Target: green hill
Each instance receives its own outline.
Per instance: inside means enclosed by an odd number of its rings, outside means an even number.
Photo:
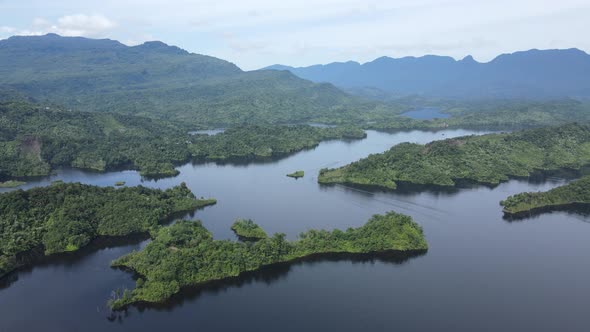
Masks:
[[[340,168],[321,170],[318,181],[325,184],[336,183],[343,183],[376,186],[395,190],[398,182],[429,185],[454,186],[459,179],[481,183],[494,184],[507,180],[511,176],[527,176],[535,170],[554,170],[562,168],[578,169],[590,163],[590,125],[572,124],[557,127],[534,129],[504,134],[491,134],[480,136],[468,136],[433,142],[425,145],[409,143],[402,143],[381,154],[375,154]]]
[[[570,183],[550,190],[545,192],[526,192],[517,194],[509,197],[500,203],[503,207],[504,213],[508,215],[517,215],[529,212],[549,210],[572,205],[585,205],[590,204],[590,175]]]
[[[249,123],[296,123],[334,118],[342,114],[358,115],[363,111],[377,108],[377,104],[350,96],[329,84],[317,84],[297,77],[289,72],[261,71],[244,72],[232,63],[212,57],[189,53],[179,48],[159,42],[148,42],[138,46],[128,47],[116,41],[106,39],[98,40],[79,37],[63,37],[53,34],[42,36],[13,37],[0,41],[0,86],[21,92],[42,102],[52,102],[77,110],[123,113],[216,126]]]

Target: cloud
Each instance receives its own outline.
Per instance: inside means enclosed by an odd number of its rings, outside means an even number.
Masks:
[[[94,14],[95,15],[77,14],[59,17],[54,23],[44,18],[34,18],[29,27],[24,29],[18,29],[11,27],[0,27],[0,33],[20,35],[41,35],[49,33],[54,33],[65,36],[103,37],[117,27],[117,23],[102,15]]]
[[[52,26],[65,35],[94,36],[99,35],[116,27],[116,23],[101,15],[93,15],[78,14],[74,15],[71,15],[60,17],[56,26]]]
[[[16,28],[11,27],[7,26],[0,26],[0,33],[4,33],[9,34],[14,32],[15,30],[16,32]]]

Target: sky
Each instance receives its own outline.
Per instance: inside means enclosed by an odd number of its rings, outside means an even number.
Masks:
[[[590,0],[326,0],[233,0],[170,0],[166,1],[146,0],[0,0],[0,40],[15,35],[37,35],[52,32],[60,35],[115,39],[130,46],[156,39],[192,52],[210,55],[231,61],[247,71],[278,63],[297,66],[353,60],[363,63],[382,56],[398,57],[430,54],[447,55],[459,59],[471,54],[478,61],[487,62],[499,54],[531,49],[578,48],[590,53]]]

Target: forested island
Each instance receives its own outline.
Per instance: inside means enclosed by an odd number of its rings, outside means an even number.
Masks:
[[[225,240],[214,240],[211,234],[197,221],[180,221],[168,227],[161,228],[150,243],[141,251],[132,253],[115,260],[112,265],[132,270],[139,275],[135,289],[124,291],[121,296],[110,301],[111,308],[120,309],[135,302],[162,302],[178,292],[182,287],[193,286],[216,280],[237,276],[244,272],[258,269],[263,266],[328,253],[366,253],[390,251],[426,251],[428,247],[421,227],[408,216],[390,212],[384,215],[375,215],[363,226],[342,231],[311,230],[301,234],[297,241],[287,241],[284,234],[277,233],[254,242],[236,242]]]
[[[425,145],[410,143],[402,143],[383,153],[373,155],[337,169],[321,169],[317,182],[324,184],[341,183],[374,186],[389,189],[395,189],[398,182],[427,185],[454,186],[457,181],[467,181],[488,184],[497,184],[512,177],[525,177],[537,170],[554,170],[562,168],[578,169],[590,162],[590,126],[583,124],[571,124],[562,126],[525,130],[512,133],[491,134],[480,136],[468,136],[433,142]]]
[[[150,189],[142,186],[120,188],[91,186],[78,183],[56,183],[49,186],[0,194],[0,278],[21,265],[27,264],[26,257],[29,253],[39,256],[75,251],[84,246],[94,239],[101,236],[123,236],[135,233],[143,233],[156,231],[160,222],[181,212],[188,212],[207,205],[215,204],[216,200],[198,200],[184,183],[168,190]]]
[[[511,196],[500,202],[505,214],[509,216],[517,216],[535,212],[549,211],[553,209],[568,207],[568,206],[585,205],[590,204],[590,176],[586,176],[578,180],[573,181],[567,184],[550,190],[545,192],[529,192],[521,193]]]
[[[289,174],[286,175],[289,177],[291,177],[296,179],[304,177],[304,171],[300,170]]]
[[[255,223],[250,219],[238,219],[232,224],[231,228],[236,234],[239,238],[249,240],[258,240],[262,239],[267,238],[267,234],[260,226]]]
[[[154,177],[172,176],[179,174],[174,165],[194,159],[217,160],[247,160],[280,156],[316,146],[323,140],[336,139],[358,139],[366,137],[364,131],[354,127],[320,128],[305,125],[289,126],[244,126],[230,129],[220,135],[189,135],[190,127],[183,124],[134,116],[106,113],[88,113],[64,110],[56,106],[41,106],[25,100],[0,102],[0,180],[20,177],[45,176],[58,167],[65,166],[102,171],[121,168],[139,169],[141,176]]]

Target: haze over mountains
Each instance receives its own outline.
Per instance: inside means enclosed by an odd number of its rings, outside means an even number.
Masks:
[[[13,90],[38,100],[64,105],[73,109],[87,111],[106,111],[183,121],[211,126],[246,123],[288,123],[309,121],[338,112],[349,112],[375,108],[376,103],[365,101],[347,94],[330,84],[318,84],[300,78],[288,72],[266,71],[245,72],[232,63],[209,56],[189,53],[177,47],[167,45],[161,42],[147,42],[141,45],[130,47],[113,40],[76,37],[62,37],[55,34],[41,36],[16,36],[0,41],[0,90]]]
[[[351,61],[297,68],[281,65],[270,66],[263,69],[287,70],[302,78],[317,82],[328,82],[347,90],[363,94],[371,94],[383,96],[397,96],[418,95],[432,97],[455,98],[514,98],[537,99],[572,98],[590,99],[590,55],[578,49],[550,50],[534,50],[501,55],[487,63],[481,63],[468,56],[461,60],[456,60],[450,57],[430,55],[419,57],[410,57],[398,58],[382,57],[364,64]]]

